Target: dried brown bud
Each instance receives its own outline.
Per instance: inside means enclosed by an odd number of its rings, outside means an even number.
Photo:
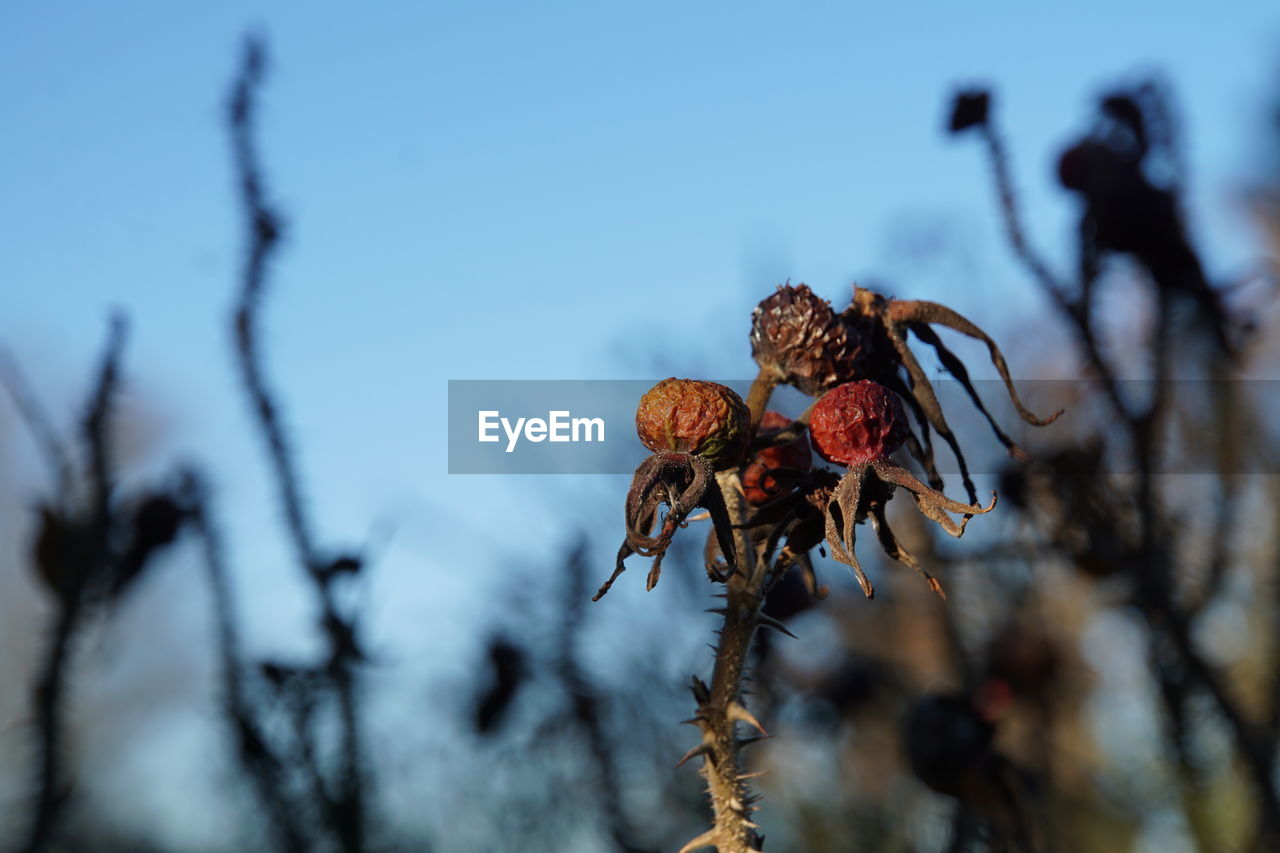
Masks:
[[[636,419],[637,432],[643,444],[654,452],[662,451],[700,456],[718,470],[730,467],[742,459],[749,441],[749,412],[742,400],[732,389],[714,382],[686,379],[669,378],[660,382],[643,395],[637,408]]]
[[[867,345],[854,329],[842,323],[827,301],[819,297],[803,284],[794,287],[787,284],[757,305],[752,318],[751,340],[753,357],[762,370],[771,372],[780,383],[793,385],[806,394],[818,396],[828,389],[855,378]]]

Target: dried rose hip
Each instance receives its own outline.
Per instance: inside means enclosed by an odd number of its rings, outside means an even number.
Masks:
[[[712,382],[687,379],[668,378],[660,382],[643,395],[637,408],[636,419],[637,432],[643,444],[652,451],[690,454],[701,457],[718,470],[730,467],[741,460],[749,440],[749,412],[740,397],[728,387]]]
[[[834,463],[850,466],[860,465],[887,456],[901,446],[908,436],[907,420],[901,400],[887,388],[871,380],[865,379],[841,385],[824,395],[813,407],[809,426],[814,448],[825,459]]]
[[[754,456],[743,472],[742,481],[744,495],[751,504],[759,506],[790,492],[792,487],[779,482],[772,472],[781,469],[808,470],[812,463],[812,454],[808,436],[802,433],[798,439],[786,444],[768,447],[761,450]],[[769,411],[764,414],[760,426],[762,431],[778,430],[790,426],[791,420],[777,411]]]
[[[854,378],[867,346],[856,330],[842,323],[827,301],[814,294],[806,285],[792,286],[788,284],[761,302],[754,311],[750,336],[753,357],[762,370],[770,372],[779,383],[793,385],[806,394],[817,396],[834,386]]]

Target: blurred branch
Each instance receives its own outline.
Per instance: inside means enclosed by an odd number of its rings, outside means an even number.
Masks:
[[[290,853],[303,853],[307,848],[304,835],[297,822],[297,815],[285,795],[281,762],[270,747],[244,690],[245,681],[230,580],[218,531],[210,515],[205,484],[193,470],[183,476],[182,494],[201,544],[203,560],[212,594],[222,683],[222,707],[235,739],[239,759],[272,821],[282,848]]]
[[[236,350],[244,388],[266,443],[288,530],[298,561],[312,581],[322,608],[321,624],[330,644],[328,672],[337,697],[341,730],[339,780],[340,794],[330,803],[320,804],[344,852],[357,853],[364,848],[363,772],[354,669],[360,658],[353,624],[339,613],[332,583],[334,577],[318,554],[306,515],[294,455],[278,414],[278,407],[264,378],[257,332],[258,311],[266,291],[268,263],[279,243],[281,226],[278,217],[268,205],[254,139],[257,94],[265,70],[266,56],[263,44],[253,37],[246,41],[242,65],[233,90],[229,115],[232,146],[249,244],[235,316]]]
[[[614,745],[604,725],[604,710],[600,697],[579,661],[579,642],[584,620],[584,604],[589,598],[586,555],[588,542],[585,538],[576,544],[566,563],[566,606],[562,615],[556,671],[564,689],[571,699],[573,717],[585,733],[589,750],[597,766],[600,783],[599,792],[609,833],[617,849],[625,853],[649,853],[646,849],[633,844],[619,784],[621,777],[617,764]]]
[[[1102,354],[1090,321],[1090,306],[1085,286],[1079,299],[1072,298],[1066,286],[1050,269],[1031,246],[1026,234],[1008,165],[1009,156],[994,122],[987,121],[980,126],[982,137],[987,146],[988,156],[998,194],[999,206],[1007,237],[1015,255],[1023,264],[1075,330],[1091,367],[1119,416],[1128,420],[1129,413],[1114,376]]]
[[[112,318],[107,344],[101,358],[97,380],[82,422],[82,433],[89,450],[90,510],[84,527],[69,526],[57,534],[68,540],[60,545],[58,558],[74,562],[60,573],[65,578],[57,618],[37,683],[34,699],[39,737],[39,757],[36,786],[36,803],[25,851],[35,853],[48,847],[58,818],[70,792],[69,783],[62,779],[61,746],[61,718],[66,689],[67,671],[72,654],[72,640],[80,620],[88,586],[108,562],[112,488],[108,430],[112,405],[119,381],[119,364],[125,339],[126,323],[118,314]],[[72,495],[68,490],[58,497],[65,518],[76,519]]]
[[[0,382],[8,391],[34,440],[45,456],[50,470],[53,474],[56,494],[67,495],[72,491],[72,466],[69,453],[47,415],[13,355],[7,348],[0,347]]]
[[[1121,399],[1115,372],[1100,353],[1086,296],[1074,300],[1029,250],[1018,217],[1003,150],[996,132],[984,115],[982,128],[994,169],[1004,219],[1014,252],[1051,295],[1064,321],[1074,330],[1117,415],[1118,424],[1126,433],[1138,466],[1136,494],[1139,518],[1139,545],[1130,569],[1134,582],[1134,602],[1144,613],[1152,629],[1168,639],[1180,663],[1194,683],[1210,695],[1228,725],[1258,798],[1263,847],[1280,847],[1280,805],[1275,786],[1275,748],[1247,718],[1214,669],[1204,659],[1192,640],[1191,612],[1183,612],[1175,602],[1172,582],[1177,528],[1163,513],[1156,481],[1162,449],[1172,365],[1171,324],[1171,299],[1175,292],[1153,273],[1157,286],[1158,307],[1152,346],[1153,396],[1145,410],[1133,410]],[[1147,267],[1156,262],[1173,269],[1183,265],[1198,273],[1202,265],[1180,231],[1170,243],[1171,259],[1146,255],[1138,257]],[[1181,223],[1161,220],[1154,227],[1181,228]],[[1080,286],[1087,295],[1088,275]]]

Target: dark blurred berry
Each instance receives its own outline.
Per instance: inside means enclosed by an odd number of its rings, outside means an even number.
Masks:
[[[142,552],[148,552],[173,542],[186,515],[185,510],[167,495],[154,495],[147,498],[138,508],[134,517],[132,549]]]
[[[482,734],[492,734],[497,730],[516,696],[527,674],[524,651],[509,641],[501,638],[494,638],[490,642],[487,652],[489,667],[492,674],[492,682],[479,698],[474,713],[474,723],[478,732]]]
[[[824,677],[815,691],[815,695],[829,703],[841,717],[860,708],[873,698],[884,681],[883,673],[872,660],[850,655],[845,657],[835,668]]]
[[[963,799],[975,776],[980,776],[992,760],[993,726],[982,718],[967,697],[959,695],[931,695],[920,700],[911,711],[906,722],[906,747],[913,772],[934,791]]]
[[[958,133],[975,126],[985,125],[988,119],[990,100],[990,93],[985,90],[968,90],[957,94],[954,99],[949,122],[949,130],[953,133]]]
[[[83,580],[83,575],[87,568],[87,556],[83,531],[79,525],[51,506],[41,505],[39,509],[41,520],[32,551],[33,562],[37,575],[49,591],[65,605]]]
[[[784,623],[795,616],[812,608],[818,599],[810,592],[804,579],[802,569],[793,565],[784,576],[767,593],[762,609],[765,614]]]
[[[1056,647],[1043,631],[1014,624],[1005,628],[992,639],[988,648],[987,663],[989,676],[1004,681],[1018,697],[1034,697],[1042,695],[1057,675],[1059,662]]]

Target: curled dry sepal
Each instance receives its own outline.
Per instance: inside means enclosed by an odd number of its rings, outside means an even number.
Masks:
[[[619,551],[615,570],[592,599],[599,600],[625,568],[624,560],[633,553],[654,558],[646,588],[652,590],[660,575],[662,559],[674,535],[693,509],[701,506],[708,511],[730,572],[736,566],[732,524],[714,473],[741,463],[750,438],[748,409],[739,396],[728,387],[708,381],[668,378],[654,386],[641,398],[636,415],[637,432],[643,444],[653,452],[636,470],[626,501],[626,538]],[[723,574],[710,563],[707,570],[715,580],[724,580]],[[659,520],[658,511],[665,503],[668,513]]]
[[[990,359],[1003,381],[1014,407],[1022,421],[1035,426],[1047,426],[1061,415],[1061,410],[1046,417],[1038,417],[1023,404],[1013,383],[1007,363],[998,345],[980,328],[952,309],[930,301],[889,299],[871,290],[856,286],[852,302],[841,314],[841,319],[869,339],[873,356],[861,378],[873,379],[901,396],[910,408],[920,432],[919,438],[911,434],[906,437],[907,449],[924,469],[933,489],[941,489],[942,481],[935,465],[931,432],[936,432],[946,442],[956,459],[969,502],[976,503],[977,493],[959,444],[947,421],[928,375],[908,345],[908,333],[933,348],[941,364],[960,384],[987,421],[998,439],[1014,458],[1023,459],[1025,454],[990,414],[977,391],[962,360],[942,341],[934,326],[944,327],[980,341],[986,345]]]

